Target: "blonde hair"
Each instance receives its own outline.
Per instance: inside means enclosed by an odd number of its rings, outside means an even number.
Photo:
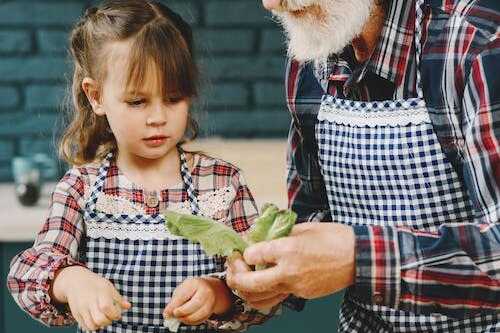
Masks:
[[[91,7],[74,27],[70,35],[70,50],[74,66],[71,90],[70,122],[59,143],[59,156],[72,165],[81,165],[102,158],[109,152],[118,148],[105,116],[99,116],[94,113],[85,93],[82,88],[82,80],[89,76],[98,82],[103,82],[106,75],[106,56],[103,51],[107,43],[130,39],[132,43],[128,64],[128,78],[125,87],[138,89],[143,85],[149,64],[154,63],[158,72],[163,96],[189,99],[197,96],[198,88],[198,70],[194,59],[192,31],[189,25],[177,14],[159,2],[144,0],[115,0],[103,2],[99,7]],[[185,138],[181,143],[194,139],[197,135],[198,125],[190,113]]]

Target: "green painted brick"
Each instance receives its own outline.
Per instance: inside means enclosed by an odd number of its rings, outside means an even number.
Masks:
[[[69,64],[64,57],[41,57],[18,58],[13,57],[3,58],[0,64],[0,82],[42,80],[64,80],[64,73],[69,71],[70,67]]]
[[[200,13],[196,4],[207,0],[192,0],[194,1],[186,0],[159,0],[181,16],[185,20],[190,24],[197,25],[200,21]],[[102,3],[102,0],[90,0],[89,4],[95,6],[99,4]]]
[[[62,86],[38,85],[31,85],[26,88],[26,107],[28,110],[39,109],[58,109],[62,104],[66,88],[67,87]]]
[[[20,101],[20,98],[19,93],[17,89],[13,87],[0,87],[0,108],[5,109],[10,109],[17,108]]]
[[[205,11],[205,21],[207,25],[218,26],[245,25],[259,26],[273,24],[269,13],[261,6],[260,1],[240,0],[225,0],[221,1],[211,1],[206,4]]]
[[[203,93],[208,108],[221,107],[225,106],[230,107],[241,107],[246,105],[248,100],[249,92],[245,85],[236,83],[234,84],[229,83],[225,84],[223,83],[219,83],[206,87]]]
[[[15,149],[13,141],[5,140],[0,140],[0,162],[9,161],[10,161],[14,154]]]
[[[192,25],[197,25],[200,21],[200,13],[196,2],[184,0],[177,1],[161,1],[164,3],[170,8],[181,16],[185,20]]]
[[[201,67],[210,78],[215,79],[236,79],[244,81],[259,79],[281,79],[284,77],[285,63],[284,57],[280,56],[264,56],[259,55],[255,56],[235,56],[231,57],[227,56],[221,56],[209,58],[202,58],[200,62]]]
[[[0,31],[0,53],[26,53],[32,50],[32,40],[30,32],[26,30],[13,30],[7,29]]]
[[[257,105],[267,106],[271,105],[278,106],[285,106],[285,93],[283,81],[279,83],[255,83],[254,88],[255,100]]]
[[[68,49],[69,43],[69,32],[64,30],[38,30],[36,36],[39,51],[43,53],[66,53]]]
[[[195,41],[200,51],[209,53],[230,52],[251,52],[254,46],[255,40],[255,35],[254,31],[247,29],[242,30],[240,29],[202,29],[195,31]]]
[[[53,133],[54,127],[61,123],[61,117],[57,114],[42,114],[35,112],[19,112],[21,113],[4,114],[0,114],[0,135],[5,136],[14,136],[21,137],[25,135],[41,135]]]
[[[287,49],[286,44],[286,40],[285,36],[281,30],[277,29],[267,29],[262,32],[262,36],[260,49],[265,52],[276,52],[285,53],[286,49]]]
[[[23,156],[31,156],[37,153],[43,153],[47,154],[51,157],[54,157],[56,150],[55,143],[50,134],[45,134],[47,135],[38,136],[35,138],[24,138],[20,140],[19,145],[19,154]]]
[[[31,1],[29,4],[16,1],[0,3],[0,24],[4,25],[9,24],[26,25],[28,26],[32,25],[36,26],[43,25],[73,25],[82,13],[84,6],[83,2],[63,1],[59,2],[47,1]]]
[[[5,162],[0,162],[0,182],[12,181],[12,174],[10,161],[3,161]]]

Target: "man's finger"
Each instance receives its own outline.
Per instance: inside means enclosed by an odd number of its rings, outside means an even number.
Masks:
[[[247,265],[240,254],[238,254],[238,256],[233,257],[227,261],[227,268],[232,272],[244,272],[251,271],[250,267]]]
[[[252,303],[261,301],[277,297],[277,296],[282,295],[281,291],[283,288],[279,286],[278,286],[271,291],[258,293],[252,293],[242,292],[244,291],[239,292],[239,296],[248,302]]]
[[[283,278],[280,266],[275,266],[264,270],[248,272],[241,272],[228,275],[227,282],[230,288],[245,292],[265,292],[270,291],[281,283]]]
[[[307,222],[309,223],[304,223],[298,224],[293,227],[291,232],[290,232],[289,236],[295,236],[308,231],[311,229],[314,229],[315,225],[320,224],[316,222]]]
[[[249,302],[249,305],[253,308],[261,310],[265,310],[273,308],[275,306],[280,303],[288,297],[288,294],[280,294],[280,295],[267,299],[256,302]]]
[[[245,262],[249,265],[258,265],[275,264],[282,258],[283,248],[288,241],[284,238],[271,241],[258,243],[247,248],[244,253],[244,258]]]

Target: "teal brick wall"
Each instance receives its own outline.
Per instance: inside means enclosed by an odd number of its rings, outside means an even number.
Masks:
[[[202,74],[202,94],[195,108],[202,128],[202,136],[245,137],[285,137],[290,119],[285,111],[283,80],[285,61],[284,40],[279,28],[263,8],[259,0],[165,0],[164,2],[182,15],[194,27],[198,58]],[[55,140],[60,130],[62,122],[60,107],[64,98],[70,67],[67,55],[67,40],[69,29],[86,7],[100,1],[56,0],[0,0],[0,181],[11,181],[10,161],[13,156],[45,152],[55,157]]]

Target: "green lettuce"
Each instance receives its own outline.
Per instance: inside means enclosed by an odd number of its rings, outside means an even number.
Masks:
[[[166,220],[166,224],[168,229],[172,234],[186,238],[193,242],[199,243],[207,254],[211,256],[218,255],[228,257],[235,251],[242,253],[249,244],[232,229],[227,226],[205,217],[186,214],[182,214],[170,211],[162,212]]]
[[[297,218],[297,214],[289,210],[279,210],[274,204],[265,204],[262,209],[262,213],[256,220],[252,226],[248,235],[248,241],[244,239],[231,228],[216,221],[205,217],[178,213],[166,210],[161,213],[165,218],[167,227],[170,232],[175,235],[186,238],[193,242],[199,243],[205,252],[211,256],[217,255],[227,257],[231,255],[235,250],[242,254],[249,245],[263,241],[267,241],[287,236],[291,231]]]

